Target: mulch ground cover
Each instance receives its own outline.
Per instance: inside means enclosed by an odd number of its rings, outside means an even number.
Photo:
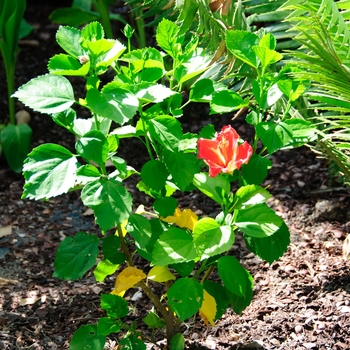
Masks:
[[[231,252],[252,274],[255,282],[253,303],[239,316],[228,310],[214,327],[206,327],[200,318],[190,319],[183,327],[187,348],[192,349],[350,349],[350,261],[342,257],[342,247],[350,230],[350,192],[328,176],[326,163],[307,148],[288,151],[281,151],[272,156],[273,168],[264,184],[274,196],[267,202],[285,221],[291,231],[291,244],[282,258],[270,265],[255,256],[246,249],[242,237],[238,235]],[[92,215],[82,204],[78,193],[72,193],[51,199],[47,202],[22,200],[21,195],[24,182],[22,176],[12,172],[1,157],[0,168],[0,349],[68,349],[71,336],[79,326],[96,322],[104,313],[100,307],[100,293],[110,293],[114,286],[115,276],[111,276],[102,283],[96,283],[92,271],[79,281],[61,281],[52,277],[54,256],[60,241],[80,231],[100,234]],[[33,33],[21,43],[16,78],[17,87],[37,76],[47,72],[47,60],[60,51],[53,38],[58,26],[49,22],[48,17],[55,3],[38,6],[35,1],[28,1],[26,18],[34,27]],[[53,142],[74,149],[74,139],[53,123],[49,117],[30,111],[33,134],[33,147],[46,142]],[[230,116],[209,118],[205,106],[196,105],[187,108],[183,127],[195,132],[207,123],[214,123],[218,129],[231,121]],[[200,215],[215,215],[216,209],[212,202],[197,193],[187,193],[177,199],[182,207],[190,207]],[[137,298],[133,289],[127,295],[133,307],[128,317],[130,324],[136,320],[139,329],[147,335],[149,331],[140,320],[151,307],[145,297]],[[130,143],[121,146],[123,157],[138,170],[142,162],[138,144]],[[4,120],[7,112],[6,89],[2,61],[0,67],[0,119]],[[128,190],[134,194],[136,208],[140,203],[148,206],[152,203],[136,190],[137,177],[127,182]],[[249,132],[243,118],[231,123],[244,138]],[[117,349],[118,335],[111,335],[105,349]],[[154,335],[157,340],[164,338],[160,333]]]

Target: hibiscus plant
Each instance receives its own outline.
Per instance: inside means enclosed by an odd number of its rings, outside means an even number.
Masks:
[[[228,31],[226,36],[227,49],[242,63],[254,70],[252,89],[241,96],[221,83],[200,75],[209,68],[212,56],[199,47],[196,37],[189,38],[179,34],[180,27],[168,20],[162,20],[157,27],[156,38],[160,50],[153,48],[130,50],[117,40],[106,40],[101,24],[94,21],[81,30],[65,26],[60,27],[56,36],[57,42],[66,53],[53,56],[48,63],[49,74],[37,77],[21,87],[15,94],[18,99],[36,111],[49,114],[56,123],[76,136],[75,153],[58,144],[42,144],[31,151],[24,164],[25,185],[23,199],[46,199],[79,189],[83,204],[92,209],[101,232],[80,232],[63,240],[56,254],[54,276],[66,280],[78,280],[93,267],[96,280],[101,282],[116,272],[115,288],[108,294],[101,294],[101,308],[107,313],[97,323],[81,326],[71,340],[71,349],[103,348],[108,335],[120,332],[119,345],[133,348],[146,349],[145,341],[155,342],[159,332],[140,333],[136,327],[123,321],[130,311],[125,296],[131,288],[139,288],[144,296],[149,298],[153,307],[144,311],[143,321],[153,330],[164,329],[167,343],[172,350],[184,348],[181,323],[198,314],[206,325],[214,325],[230,306],[239,314],[250,304],[253,296],[253,277],[233,255],[231,250],[236,235],[242,234],[249,250],[270,263],[279,258],[289,246],[289,231],[283,220],[265,202],[272,196],[262,184],[271,166],[270,155],[278,150],[302,145],[313,136],[313,128],[301,119],[291,118],[274,107],[281,101],[289,110],[298,95],[298,84],[283,73],[277,74],[272,69],[283,57],[273,49],[275,41],[271,34],[257,35],[242,31]],[[184,133],[181,122],[184,106],[189,103],[208,102],[212,114],[228,113],[243,109],[248,111],[246,119],[255,131],[253,139],[243,141],[230,124],[218,131],[209,123],[197,133]],[[174,193],[199,191],[218,205],[217,215],[205,214],[199,217],[175,198]],[[140,169],[133,169],[118,153],[124,140],[140,139],[148,157]],[[75,99],[73,86],[65,76],[78,76],[86,83],[86,95]],[[152,199],[152,207],[148,208],[133,202],[134,191],[142,191]],[[90,119],[79,118],[73,104],[86,109],[92,114]],[[102,86],[101,77],[107,70],[114,71],[114,79]],[[139,178],[137,186],[129,191],[125,184],[130,176]],[[189,101],[183,101],[182,86],[186,83],[189,88]],[[164,55],[172,65],[164,65]],[[105,166],[108,160],[112,168]]]

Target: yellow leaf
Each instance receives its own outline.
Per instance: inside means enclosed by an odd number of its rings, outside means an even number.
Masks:
[[[130,288],[131,288],[135,285],[140,281],[146,277],[142,270],[132,267],[128,267],[121,271],[117,277],[115,285],[115,289],[111,292],[111,294],[115,294],[121,296],[123,296],[126,291]]]
[[[175,276],[170,272],[167,266],[155,266],[149,271],[148,275],[148,279],[150,279],[156,282],[165,282],[171,280],[175,280]]]
[[[199,310],[199,314],[207,326],[209,322],[213,327],[215,325],[214,321],[217,310],[216,303],[215,299],[209,293],[204,290],[203,300],[201,308]]]
[[[189,209],[185,209],[182,211],[178,208],[176,208],[174,215],[175,216],[169,216],[165,218],[160,218],[164,221],[170,223],[174,223],[178,225],[179,227],[183,228],[187,228],[191,230],[193,230],[195,224],[198,220],[197,216],[193,211]]]

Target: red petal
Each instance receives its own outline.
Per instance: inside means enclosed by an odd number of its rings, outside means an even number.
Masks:
[[[225,166],[224,160],[222,156],[219,148],[219,144],[217,140],[213,140],[203,139],[202,138],[198,140],[198,158],[200,159],[204,159],[207,163],[209,166],[209,161],[214,167],[215,165],[220,167]]]
[[[235,130],[230,126],[225,126],[221,129],[223,130],[218,134],[216,139],[218,140],[220,146],[220,150],[225,161],[226,165],[235,157],[236,149],[239,138],[239,136]]]
[[[250,144],[246,141],[242,144],[243,145],[238,146],[237,151],[236,158],[237,166],[239,161],[240,163],[240,164],[237,168],[239,170],[242,164],[247,164],[253,153],[253,150]]]

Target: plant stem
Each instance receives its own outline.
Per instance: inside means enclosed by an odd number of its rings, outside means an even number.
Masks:
[[[130,252],[125,242],[124,236],[123,235],[122,228],[120,224],[118,224],[117,227],[118,236],[121,242],[121,248],[126,257],[127,263],[130,266],[134,266],[131,256]]]
[[[137,29],[138,34],[138,38],[139,48],[145,48],[146,46],[145,26],[144,20],[142,16],[142,8],[141,10],[135,11],[135,18]]]
[[[113,34],[109,15],[109,11],[106,0],[98,0],[97,2],[98,6],[97,6],[101,16],[101,21],[105,30],[107,38],[109,39],[113,39]]]

